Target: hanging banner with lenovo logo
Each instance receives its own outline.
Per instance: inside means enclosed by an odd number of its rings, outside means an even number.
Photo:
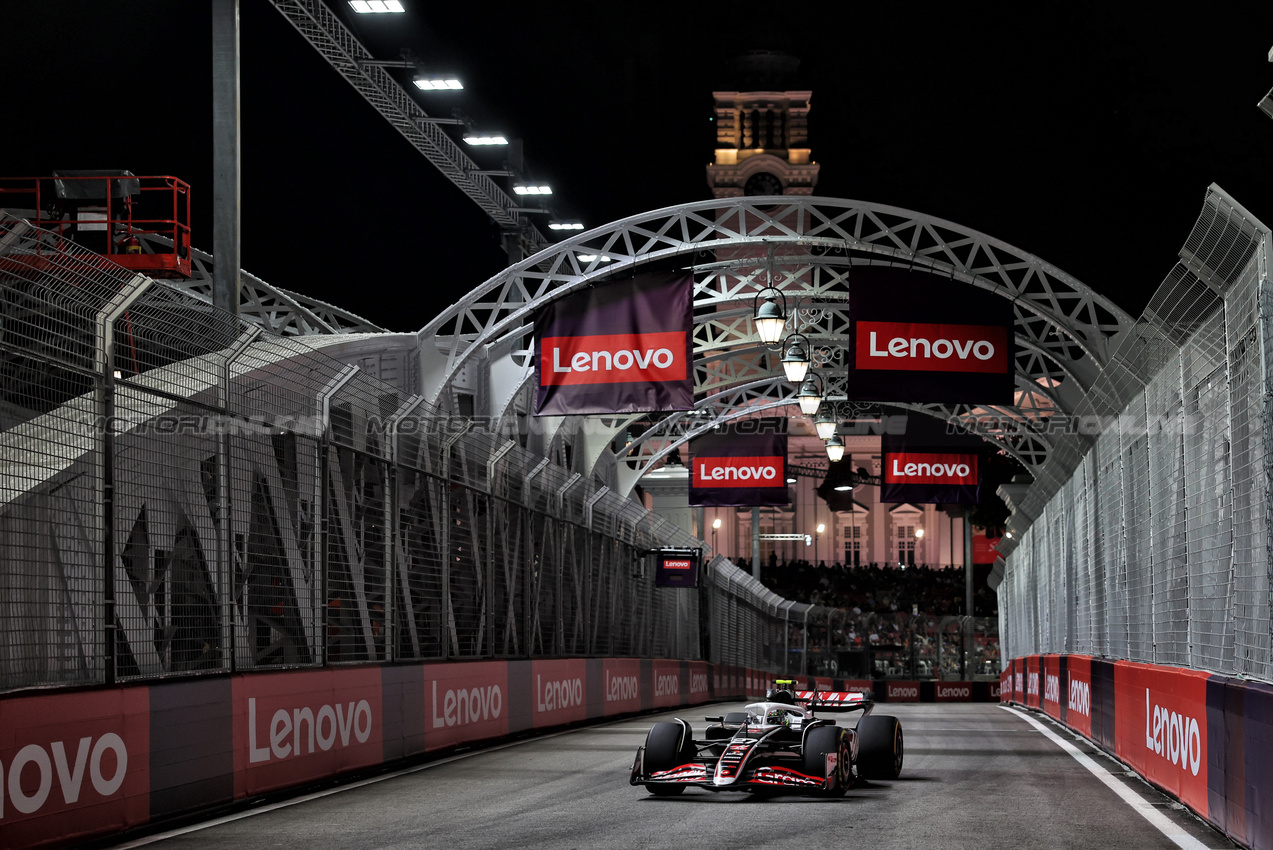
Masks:
[[[908,416],[904,433],[882,435],[883,470],[880,501],[892,503],[973,504],[979,503],[981,439],[968,435],[946,433],[946,424],[925,416]]]
[[[934,403],[1011,404],[1015,401],[1014,323],[1010,300],[950,279],[898,269],[868,266],[854,268],[850,296],[851,327],[847,395],[850,401]]]
[[[692,274],[651,274],[605,283],[554,301],[539,311],[534,320],[537,389],[535,415],[595,414],[689,410],[693,407],[692,330]]]
[[[695,506],[759,506],[788,505],[790,501],[787,485],[787,440],[786,419],[765,418],[738,422],[690,440],[690,452],[692,457],[688,504]]]

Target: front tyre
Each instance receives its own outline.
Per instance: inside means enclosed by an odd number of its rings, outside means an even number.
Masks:
[[[902,726],[896,717],[884,715],[867,715],[861,719],[857,727],[859,742],[858,771],[860,776],[866,779],[895,780],[901,775],[904,758],[904,750]]]
[[[821,777],[825,775],[826,767],[826,756],[833,753],[837,755],[837,763],[834,776],[835,780],[833,788],[825,793],[831,796],[842,796],[851,784],[851,766],[850,737],[848,731],[838,726],[821,726],[810,730],[804,745],[803,760],[803,771],[806,775]]]
[[[672,769],[693,760],[696,754],[692,738],[692,732],[687,725],[677,722],[659,722],[654,724],[647,736],[644,753],[643,772],[647,778],[654,772]],[[648,791],[657,796],[673,796],[681,794],[685,789],[685,785],[646,785]]]

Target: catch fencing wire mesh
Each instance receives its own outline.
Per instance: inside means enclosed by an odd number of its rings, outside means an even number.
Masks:
[[[1041,506],[1007,558],[1000,594],[1001,635],[1007,658],[1039,653],[1071,652],[1271,679],[1267,482],[1270,417],[1268,364],[1273,297],[1268,280],[1269,238],[1264,229],[1214,186],[1177,265],[1142,316],[1135,339],[1124,341],[1112,368],[1097,380],[1084,409],[1101,414],[1101,403],[1118,403],[1103,419],[1103,429],[1069,479]]]
[[[0,689],[151,679],[197,673],[383,661],[581,655],[699,658],[703,641],[741,665],[776,667],[785,623],[773,596],[758,586],[715,583],[709,569],[701,590],[656,589],[645,552],[662,546],[699,547],[702,542],[604,487],[547,463],[506,439],[460,423],[323,352],[336,338],[286,338],[263,333],[189,293],[133,274],[17,218],[0,217],[0,354],[3,359],[0,455],[5,471],[0,517]],[[700,594],[708,612],[733,607],[732,620],[700,622]]]

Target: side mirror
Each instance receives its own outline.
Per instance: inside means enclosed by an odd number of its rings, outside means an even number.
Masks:
[[[724,724],[724,716],[706,716],[704,721]]]

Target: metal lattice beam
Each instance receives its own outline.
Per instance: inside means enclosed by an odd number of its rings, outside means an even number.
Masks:
[[[676,431],[675,440],[654,429],[620,453],[646,470],[679,444],[688,422],[703,427],[792,403],[792,390],[778,370],[777,353],[758,345],[751,322],[755,293],[771,282],[792,300],[801,328],[813,341],[815,362],[828,378],[829,399],[844,398],[842,372],[849,337],[848,294],[853,268],[869,265],[906,266],[995,293],[1012,301],[1016,344],[1016,404],[1003,407],[899,405],[967,426],[1035,470],[1052,457],[1053,442],[1043,426],[1054,416],[1070,413],[1104,369],[1119,367],[1108,355],[1134,323],[1117,306],[1061,271],[1016,248],[954,224],[902,210],[845,200],[787,197],[716,200],[660,210],[617,222],[556,245],[492,278],[420,331],[426,366],[426,394],[446,404],[452,382],[473,358],[496,349],[529,359],[533,314],[546,302],[607,277],[622,277],[630,268],[657,260],[673,266],[679,258],[694,272],[696,413],[664,415],[661,427]],[[617,432],[646,416],[610,419]],[[507,395],[515,404],[526,405],[531,395],[523,391]],[[509,411],[491,411],[498,420]]]
[[[271,0],[274,6],[338,73],[420,153],[504,229],[520,233],[532,252],[547,245],[549,241],[516,208],[520,205],[505,193],[446,133],[414,100],[411,94],[381,66],[364,64],[376,59],[320,0]]]

